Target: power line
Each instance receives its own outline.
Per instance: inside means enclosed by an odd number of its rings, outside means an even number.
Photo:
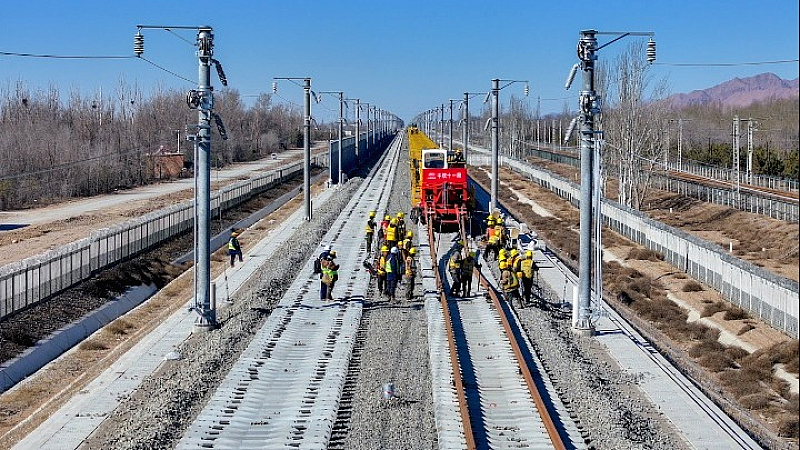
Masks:
[[[25,57],[57,59],[127,59],[134,58],[134,55],[123,56],[121,55],[66,55],[44,54],[38,54],[14,52],[10,52],[0,51],[0,55],[5,56]]]
[[[174,76],[180,79],[188,82],[194,84],[195,82],[178,74],[167,69],[146,58],[140,56],[139,59],[140,59],[152,65],[157,68]]]
[[[654,65],[672,66],[679,67],[722,67],[745,66],[791,63],[800,61],[800,59],[790,59],[786,60],[759,61],[751,62],[720,63],[671,63],[655,62]]]

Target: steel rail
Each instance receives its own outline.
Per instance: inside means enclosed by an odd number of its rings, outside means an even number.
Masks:
[[[437,289],[439,293],[449,347],[453,378],[463,424],[467,450],[474,450],[477,448],[471,423],[462,376],[454,335],[451,316],[439,268],[439,264],[438,257],[436,253],[436,245],[433,228],[429,225],[428,232],[429,247],[436,277]],[[430,219],[427,223],[431,224]]]
[[[524,379],[533,400],[538,410],[544,426],[553,445],[553,448],[557,450],[564,450],[566,447],[534,380],[511,326],[506,313],[501,304],[498,296],[494,288],[488,280],[477,268],[473,268],[473,274],[476,274],[480,282],[486,289],[498,314],[514,354],[520,367],[520,372]],[[469,251],[463,216],[459,217],[459,232],[463,243],[467,251]]]

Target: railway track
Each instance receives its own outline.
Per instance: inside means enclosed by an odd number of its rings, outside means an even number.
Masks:
[[[467,243],[464,234],[444,233],[437,236],[428,228],[430,255],[436,266],[435,274],[444,325],[447,337],[447,350],[440,348],[430,353],[449,353],[458,411],[463,429],[462,434],[449,436],[450,442],[440,443],[440,449],[462,444],[466,449],[511,448],[576,448],[582,445],[582,437],[537,361],[509,306],[499,298],[491,272],[485,265],[482,271],[475,269],[473,277],[484,289],[475,289],[475,295],[462,299],[448,297],[449,283],[442,274],[451,253],[459,250],[459,244],[452,243],[460,238]],[[440,393],[439,397],[445,397],[448,393]]]
[[[740,183],[738,187],[740,191],[773,198],[784,201],[797,202],[800,198],[798,192],[786,191],[748,184],[744,183]],[[736,190],[737,187],[735,182],[726,181],[722,181],[695,174],[671,170],[666,172],[667,176],[675,179],[688,181],[707,186]]]
[[[348,368],[357,336],[369,274],[361,265],[367,252],[362,245],[362,219],[371,210],[385,212],[389,190],[397,164],[401,138],[396,138],[376,169],[359,189],[324,238],[338,253],[340,279],[334,292],[335,301],[319,300],[319,278],[312,273],[313,258],[309,259],[263,327],[257,333],[208,403],[178,444],[177,448],[262,448],[266,445],[309,448],[326,448],[330,440],[340,406],[347,403],[342,398]]]

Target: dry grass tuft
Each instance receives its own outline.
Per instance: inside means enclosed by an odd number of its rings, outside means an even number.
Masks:
[[[739,398],[739,402],[743,407],[753,411],[763,410],[769,407],[772,399],[770,394],[766,392],[756,392]]]
[[[114,335],[119,336],[127,335],[129,330],[135,328],[135,326],[129,322],[121,318],[114,321],[105,327],[108,332]]]
[[[778,424],[778,432],[780,436],[795,439],[797,439],[800,433],[798,430],[799,423],[797,415],[792,416],[791,415],[781,418]]]
[[[712,316],[718,312],[727,311],[727,307],[726,303],[721,301],[717,301],[709,305],[707,305],[701,313],[701,317],[707,317]]]
[[[682,289],[683,292],[695,292],[704,291],[703,287],[699,282],[691,280],[686,283],[685,283]]]
[[[109,349],[106,345],[100,342],[93,340],[89,340],[82,342],[79,346],[79,350],[92,351],[96,351]]]
[[[645,248],[633,248],[629,251],[627,259],[639,260],[656,261],[663,261],[664,259],[663,255],[653,250]]]
[[[729,305],[729,307],[725,313],[723,317],[724,320],[732,321],[737,320],[744,320],[750,318],[749,313],[745,310],[737,306],[733,305]]]

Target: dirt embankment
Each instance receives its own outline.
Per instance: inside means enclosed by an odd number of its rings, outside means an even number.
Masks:
[[[798,433],[798,395],[787,380],[798,379],[798,343],[761,321],[750,317],[741,309],[731,305],[716,291],[695,281],[663,260],[661,255],[644,248],[613,232],[603,229],[605,298],[619,311],[632,319],[662,352],[668,352],[711,393],[723,402],[730,398],[726,410],[742,423],[768,430],[758,434],[780,435],[796,446]],[[502,169],[499,197],[505,206],[544,238],[563,258],[577,267],[579,219],[578,210],[555,194],[508,170]],[[485,168],[470,170],[470,176],[488,187],[489,178]]]

